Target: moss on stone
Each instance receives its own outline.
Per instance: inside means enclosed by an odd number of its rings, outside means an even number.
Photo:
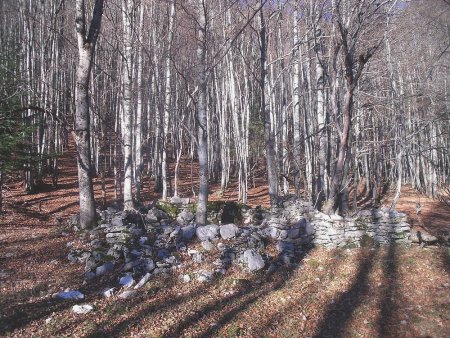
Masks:
[[[370,247],[374,247],[376,244],[375,240],[367,234],[363,234],[360,239],[360,246],[364,248]]]
[[[176,204],[164,201],[158,201],[156,205],[156,207],[163,211],[167,214],[170,219],[175,219],[177,216],[179,212],[178,208]]]

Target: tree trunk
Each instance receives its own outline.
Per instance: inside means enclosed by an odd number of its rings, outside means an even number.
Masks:
[[[133,160],[132,162],[132,121],[131,98],[132,64],[132,14],[133,0],[127,0],[122,3],[123,25],[124,53],[123,76],[123,115],[122,119],[123,123],[122,128],[123,147],[124,159],[124,186],[123,190],[124,210],[130,210],[134,208],[132,192]]]
[[[277,167],[275,149],[275,142],[272,128],[270,112],[270,103],[266,95],[269,94],[269,83],[267,77],[267,45],[266,26],[263,9],[265,1],[261,0],[260,19],[260,54],[261,58],[260,61],[260,103],[261,115],[263,116],[264,126],[264,135],[267,166],[268,188],[271,205],[275,205],[278,198],[278,182]]]
[[[91,23],[88,35],[86,35],[86,25],[85,4],[85,0],[76,0],[76,26],[79,57],[76,75],[75,112],[75,139],[77,147],[77,157],[80,200],[80,227],[84,229],[92,226],[95,221],[95,204],[92,180],[92,175],[90,137],[89,87],[89,82],[95,46],[100,29],[103,10],[103,0],[96,0]]]
[[[197,107],[198,131],[198,147],[199,169],[199,192],[196,216],[196,220],[198,224],[206,225],[207,219],[207,206],[209,189],[208,184],[208,144],[206,100],[207,94],[206,60],[206,12],[204,0],[198,0],[199,20],[198,34],[197,59],[198,67],[199,67],[197,80],[199,89]]]
[[[165,200],[167,199],[168,189],[168,180],[170,179],[168,161],[167,157],[168,153],[168,144],[169,122],[170,113],[171,97],[171,67],[170,63],[171,57],[171,50],[174,31],[173,27],[174,23],[175,15],[175,4],[173,1],[170,7],[169,19],[168,36],[166,55],[166,76],[165,99],[164,106],[163,129],[163,138],[162,161],[162,199]]]

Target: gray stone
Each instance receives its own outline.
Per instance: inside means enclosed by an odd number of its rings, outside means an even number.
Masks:
[[[202,246],[204,250],[209,251],[211,251],[214,247],[213,243],[208,240],[206,240],[201,242],[201,246]]]
[[[296,225],[295,225],[289,229],[287,234],[287,238],[291,239],[295,239],[299,237],[300,235],[300,227]]]
[[[191,240],[195,234],[196,232],[196,230],[194,226],[192,225],[188,225],[181,228],[182,238],[185,240]]]
[[[147,238],[149,237],[143,236],[139,238],[139,243],[141,246],[146,245],[149,239]]]
[[[188,211],[183,210],[177,217],[177,222],[184,225],[184,224],[188,224],[190,222],[194,219],[194,214]]]
[[[147,258],[142,261],[142,265],[141,265],[144,270],[144,271],[149,272],[153,271],[155,268],[156,267],[154,261],[152,259],[148,258]]]
[[[197,253],[192,255],[192,259],[194,263],[201,263],[203,260],[203,255],[201,253]]]
[[[96,268],[96,276],[100,276],[112,271],[114,268],[114,264],[111,262],[107,262],[102,265]]]
[[[169,224],[163,224],[163,226],[162,224],[160,228],[162,231],[163,235],[167,236],[169,235],[170,237],[170,234],[174,231],[176,227],[173,226]]]
[[[189,283],[191,281],[191,277],[187,274],[183,274],[185,275],[180,276],[180,280],[184,283]]]
[[[92,256],[91,256],[87,258],[85,264],[85,272],[91,271],[91,270],[95,268],[98,264],[94,257]]]
[[[121,216],[116,216],[112,218],[111,222],[111,226],[114,227],[119,227],[123,226],[123,217]]]
[[[145,285],[147,283],[151,276],[151,273],[146,273],[136,285],[135,287],[134,285],[134,289],[138,289]]]
[[[167,213],[162,210],[157,208],[154,208],[151,210],[154,215],[160,220],[167,219],[169,218],[167,214]]]
[[[65,300],[80,300],[84,299],[84,294],[77,290],[65,290],[67,291],[60,292],[54,295],[55,298],[57,298]]]
[[[77,314],[86,314],[92,311],[93,310],[93,306],[88,304],[84,304],[82,305],[74,305],[72,308],[72,312],[76,313]]]
[[[163,259],[167,258],[169,255],[169,251],[167,249],[163,248],[163,249],[158,250],[157,254],[157,258],[162,260]]]
[[[122,270],[126,272],[129,271],[130,271],[135,267],[141,264],[142,262],[142,261],[138,259],[129,262],[125,264]]]
[[[118,233],[107,233],[106,235],[106,239],[108,243],[112,244],[121,243],[125,243],[130,237],[131,236],[127,233],[120,232]]]
[[[271,226],[267,228],[268,230],[269,237],[273,239],[278,239],[280,234],[280,230],[278,228],[272,227]]]
[[[91,279],[95,278],[96,274],[94,272],[90,271],[89,271],[85,273],[85,279],[88,280],[93,280]]]
[[[120,293],[118,297],[122,299],[129,299],[135,297],[138,293],[138,291],[136,290],[125,290],[121,294]]]
[[[196,272],[196,276],[197,281],[202,282],[202,283],[209,282],[213,280],[213,273],[205,270],[201,270]]]
[[[295,248],[295,247],[294,243],[286,241],[279,241],[277,244],[277,248],[278,252],[282,253],[289,252],[294,252]]]
[[[218,237],[219,229],[218,225],[212,224],[209,225],[197,227],[196,232],[198,238],[202,241],[210,240],[214,239]]]
[[[79,214],[75,214],[77,215],[72,215],[68,220],[68,226],[72,228],[77,227],[78,227],[80,218]]]
[[[131,254],[137,257],[141,257],[143,254],[143,252],[139,250],[135,249],[134,248],[131,252]]]
[[[231,239],[237,236],[239,229],[235,224],[229,223],[231,224],[227,224],[220,226],[220,234],[223,239],[228,240],[226,239]]]
[[[174,240],[176,242],[180,239],[182,238],[182,232],[180,227],[177,227],[170,233],[169,238],[169,239]]]
[[[158,223],[158,219],[156,215],[154,215],[153,211],[149,211],[145,218],[145,220],[149,223]]]
[[[422,243],[427,244],[433,244],[437,242],[438,238],[422,230],[411,229],[411,236],[410,238],[413,243],[417,243],[422,244]]]
[[[129,287],[133,286],[135,282],[131,274],[127,274],[123,276],[119,279],[119,284],[125,287]]]
[[[116,226],[111,226],[107,228],[108,233],[113,233],[126,231],[129,229],[125,226],[121,225],[114,225]]]
[[[265,263],[261,255],[255,251],[250,249],[244,252],[240,259],[241,263],[243,263],[245,268],[249,270],[250,272],[254,272],[263,269],[265,265]]]
[[[114,292],[115,292],[115,288],[110,288],[108,289],[107,289],[102,292],[102,296],[106,298],[111,298],[109,297],[113,296]]]

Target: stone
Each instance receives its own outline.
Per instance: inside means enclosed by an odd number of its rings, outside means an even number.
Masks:
[[[122,299],[129,299],[135,297],[138,293],[138,291],[136,290],[126,290],[121,293],[120,293],[118,297]]]
[[[72,312],[76,313],[77,314],[86,314],[90,312],[94,309],[92,305],[86,304],[82,304],[84,305],[74,305],[72,308]]]
[[[170,200],[171,203],[178,205],[182,205],[183,203],[183,202],[182,198],[181,198],[177,196],[173,196]]]
[[[68,220],[68,226],[71,228],[78,227],[80,219],[80,218],[79,214],[75,214],[77,215],[72,215]]]
[[[424,231],[413,229],[411,231],[411,240],[413,243],[426,244],[433,244],[437,242],[438,238]]]
[[[88,256],[85,263],[85,272],[91,271],[92,269],[96,268],[96,267],[98,264],[96,260],[93,256]]]
[[[170,239],[176,242],[180,239],[182,238],[182,234],[181,229],[180,227],[176,227],[169,235],[169,239]]]
[[[212,281],[213,279],[213,273],[205,270],[200,270],[196,272],[197,278],[196,276],[196,280],[203,283]]]
[[[247,249],[240,258],[241,263],[243,263],[245,268],[249,270],[251,272],[255,272],[264,268],[265,264],[264,260],[260,254],[255,251],[251,249]]]
[[[156,215],[155,216],[152,210],[150,211],[149,211],[145,218],[145,220],[149,223],[158,223],[158,219]]]
[[[295,246],[292,242],[284,241],[279,241],[277,244],[277,249],[279,253],[292,252],[294,252],[295,248]]]
[[[229,224],[227,224],[220,226],[220,236],[224,239],[226,240],[231,239],[237,236],[239,229],[235,224],[231,223]]]
[[[191,281],[191,277],[187,274],[183,274],[185,275],[180,276],[180,280],[184,283],[189,283]]]
[[[152,259],[148,258],[147,258],[142,261],[142,265],[141,265],[144,271],[149,272],[153,271],[155,268],[156,267],[154,261]]]
[[[127,233],[120,232],[118,233],[107,233],[106,235],[106,239],[108,243],[112,244],[121,243],[125,243],[130,237],[131,236]]]
[[[127,274],[123,276],[119,279],[119,284],[123,286],[128,288],[134,285],[135,282],[131,274]]]
[[[184,225],[184,224],[188,224],[190,222],[194,219],[194,214],[188,211],[184,210],[177,216],[177,222]]]
[[[142,246],[146,245],[148,243],[149,239],[148,237],[144,236],[143,236],[139,238],[139,244]]]
[[[169,255],[169,251],[167,249],[163,248],[161,249],[159,249],[157,253],[157,258],[162,260],[168,257]]]
[[[91,271],[89,271],[85,273],[85,279],[87,280],[91,280],[96,277],[96,274],[93,272]]]
[[[80,300],[84,299],[84,293],[83,295],[80,291],[74,290],[65,290],[67,291],[60,292],[54,295],[56,296],[53,297],[65,300]]]
[[[122,227],[123,225],[123,217],[121,216],[116,216],[112,218],[111,222],[111,226],[114,227]]]
[[[218,225],[212,224],[209,225],[197,227],[196,232],[197,237],[202,241],[211,240],[217,238],[219,233],[219,229]]]
[[[287,238],[291,239],[295,239],[299,237],[300,235],[300,227],[296,225],[292,226],[287,232]]]
[[[139,250],[135,249],[134,248],[131,252],[131,254],[137,257],[141,257],[143,254],[143,252]]]
[[[129,229],[125,226],[121,225],[114,225],[116,226],[111,226],[107,228],[108,233],[114,233],[126,231]]]
[[[201,263],[203,260],[203,255],[200,253],[196,253],[192,255],[192,259],[194,263]]]
[[[169,218],[166,212],[162,210],[157,208],[153,208],[151,211],[153,214],[154,215],[160,220],[164,219],[168,219]]]
[[[185,240],[191,240],[196,233],[196,229],[194,225],[188,225],[181,228],[181,235],[184,241]]]
[[[114,264],[111,262],[107,262],[102,265],[96,268],[96,276],[100,276],[110,272],[114,269]]]
[[[75,250],[70,251],[67,257],[70,262],[74,263],[78,262],[82,262],[86,260],[89,256],[89,254],[88,252],[84,252],[80,250],[77,249]]]
[[[151,273],[146,273],[134,287],[134,289],[138,289],[145,285],[147,283],[151,276]]]
[[[106,298],[111,298],[109,297],[113,296],[114,292],[115,292],[115,288],[110,288],[108,289],[107,289],[102,292],[102,296]]]
[[[187,249],[187,247],[185,243],[183,242],[179,242],[177,243],[176,244],[176,249],[179,251],[186,251]]]
[[[208,240],[206,240],[201,242],[201,246],[202,246],[204,250],[209,251],[211,251],[214,247],[213,243]]]
[[[141,260],[137,259],[138,260],[129,261],[131,262],[126,263],[122,269],[122,270],[126,272],[130,271],[135,267],[141,264],[142,262]]]

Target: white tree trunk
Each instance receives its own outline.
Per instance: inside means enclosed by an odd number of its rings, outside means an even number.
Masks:
[[[92,226],[95,221],[95,202],[92,181],[92,174],[90,138],[89,86],[89,83],[93,57],[95,46],[101,25],[101,21],[103,10],[103,0],[96,0],[92,20],[88,34],[86,34],[86,23],[85,4],[84,0],[76,0],[76,26],[79,57],[76,75],[75,109],[75,139],[77,147],[77,157],[80,200],[80,227],[84,229]]]
[[[206,61],[206,12],[204,0],[197,0],[198,3],[199,17],[197,56],[197,61],[199,70],[197,79],[199,89],[197,107],[198,131],[198,146],[199,168],[199,192],[196,216],[197,223],[204,225],[207,221],[207,205],[209,189],[208,170],[208,148],[207,117],[207,108],[206,104],[207,92]]]
[[[132,61],[132,18],[133,0],[123,0],[122,4],[123,24],[124,55],[123,72],[123,99],[122,103],[123,107],[122,126],[123,151],[124,155],[124,186],[123,190],[124,210],[130,210],[134,208],[132,192],[133,163],[132,158],[132,114],[131,105]]]

